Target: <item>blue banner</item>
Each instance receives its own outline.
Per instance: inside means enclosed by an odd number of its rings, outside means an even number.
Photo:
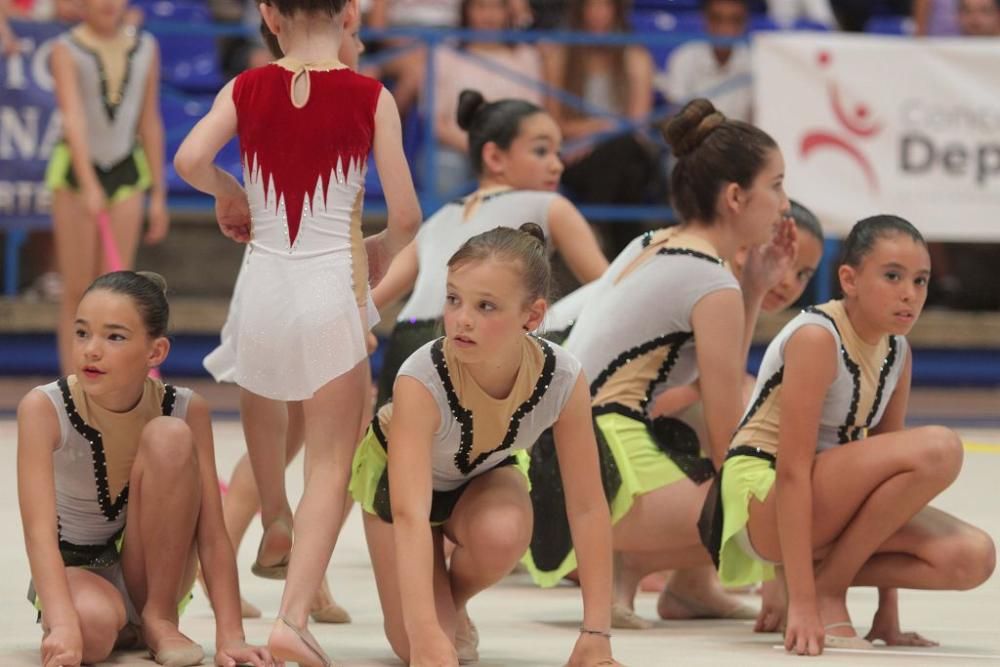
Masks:
[[[49,60],[54,39],[67,28],[63,24],[15,22],[11,26],[20,39],[21,52],[10,57],[0,55],[0,228],[36,227],[48,225],[51,196],[43,184],[46,165],[53,149],[61,137],[61,124],[55,101]]]

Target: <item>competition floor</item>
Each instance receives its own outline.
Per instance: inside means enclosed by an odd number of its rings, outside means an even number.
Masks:
[[[833,665],[1000,665],[1000,574],[983,586],[967,593],[901,592],[903,629],[917,630],[943,644],[936,649],[879,649],[868,652],[827,652],[821,662]],[[481,665],[521,667],[563,664],[572,647],[581,616],[579,591],[569,587],[546,591],[532,587],[524,576],[513,576],[470,602],[470,611],[481,632]],[[995,539],[1000,537],[1000,496],[995,487],[1000,476],[1000,390],[967,392],[916,391],[912,411],[913,422],[946,422],[958,429],[967,445],[963,475],[935,504],[985,528]],[[40,631],[25,597],[29,577],[18,514],[14,458],[16,434],[13,411],[17,398],[37,381],[0,381],[0,443],[6,464],[0,467],[0,520],[9,531],[0,551],[0,667],[37,665]],[[629,667],[668,665],[753,665],[790,664],[798,659],[773,648],[781,641],[778,635],[753,635],[750,622],[690,621],[661,623],[651,631],[618,631],[613,639],[616,658]],[[316,637],[338,664],[352,667],[398,665],[382,635],[381,618],[357,509],[347,523],[329,568],[329,578],[336,597],[353,615],[352,625],[311,627]],[[219,471],[225,478],[244,449],[239,423],[233,418],[234,394],[200,382],[192,384],[206,395],[225,417],[216,418],[215,431]],[[244,595],[273,617],[279,602],[281,584],[253,577],[249,571],[261,529],[254,525],[241,547],[239,561]],[[215,634],[211,611],[203,595],[199,591],[182,620],[181,629],[211,652]],[[874,608],[874,591],[852,591],[849,606],[858,628],[866,629]],[[247,637],[254,642],[264,642],[270,622],[265,618],[246,622]],[[638,613],[654,618],[656,594],[643,593],[637,601]],[[301,456],[289,469],[289,487],[292,494],[301,492]],[[130,653],[106,665],[154,665],[139,653]]]

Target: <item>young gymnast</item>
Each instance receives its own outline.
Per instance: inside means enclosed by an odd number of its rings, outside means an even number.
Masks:
[[[169,311],[163,279],[155,274],[121,271],[100,276],[87,290],[76,311],[71,358],[75,373],[31,391],[19,404],[17,469],[20,508],[32,578],[29,598],[39,610],[43,631],[41,664],[74,666],[106,660],[115,648],[148,648],[157,663],[178,667],[202,663],[203,649],[178,631],[178,614],[194,582],[196,557],[202,565],[216,622],[216,664],[228,667],[238,664],[271,665],[267,651],[246,645],[241,624],[235,558],[223,525],[209,412],[206,401],[186,388],[165,385],[147,375],[166,359],[170,345],[166,335]]]
[[[923,310],[931,266],[924,239],[910,223],[896,216],[880,215],[860,221],[846,238],[839,278],[844,297],[807,310],[791,321],[768,347],[750,405],[729,449],[716,491],[706,505],[704,538],[717,557],[723,583],[739,584],[767,577],[771,562],[782,562],[789,592],[785,648],[799,654],[818,655],[824,647],[869,648],[872,644],[856,635],[846,607],[846,592],[850,585],[928,589],[968,589],[987,580],[996,563],[992,539],[982,531],[927,505],[959,475],[963,448],[956,433],[939,426],[904,429],[912,363],[905,337]],[[879,636],[900,634],[894,591],[886,590],[875,623]]]
[[[398,113],[391,95],[375,80],[356,74],[336,58],[344,36],[345,12],[356,12],[356,4],[342,0],[277,0],[260,6],[263,19],[285,55],[275,63],[242,73],[220,92],[211,110],[188,135],[175,157],[176,171],[197,188],[215,196],[218,221],[226,236],[251,245],[237,304],[235,381],[240,385],[245,438],[260,496],[264,534],[254,571],[259,575],[287,579],[279,612],[268,643],[275,658],[312,665],[329,661],[306,628],[311,599],[321,584],[339,529],[345,505],[351,458],[361,427],[369,372],[366,347],[368,283],[379,281],[392,257],[413,239],[421,216],[403,151]],[[302,401],[307,462],[304,494],[295,513],[295,543],[284,484],[286,420],[288,401]],[[387,230],[362,241],[361,219],[367,156],[373,148],[388,208]],[[211,163],[218,151],[238,132],[242,153],[246,188]]]
[[[649,627],[631,611],[636,587],[644,574],[667,569],[700,568],[684,577],[674,577],[664,594],[702,612],[695,615],[745,616],[748,610],[723,592],[711,571],[709,555],[700,544],[696,520],[716,468],[720,464],[744,406],[740,390],[748,346],[762,300],[793,262],[796,242],[795,224],[783,217],[789,206],[782,187],[783,159],[771,137],[751,125],[726,119],[705,99],[689,102],[664,130],[678,160],[670,179],[673,202],[683,224],[641,236],[626,247],[594,289],[565,344],[580,359],[587,377],[602,458],[610,472],[605,477],[605,490],[615,523],[616,577],[614,622],[621,627]],[[537,524],[526,564],[540,585],[553,585],[576,566],[562,514],[564,505],[551,444],[543,441],[531,451],[530,475],[535,513],[548,519]],[[651,410],[661,392],[693,383],[700,381],[708,426],[707,447],[712,459],[703,458],[694,430],[674,420],[654,419]],[[725,264],[743,247],[749,247],[739,282]]]
[[[244,454],[234,467],[223,501],[223,511],[229,536],[237,553],[246,531],[260,509],[260,499],[249,458]],[[241,286],[244,262],[236,281],[231,306],[221,333],[221,344],[204,359],[204,366],[217,382],[233,382],[236,362],[235,331],[239,318],[234,306],[240,301],[236,291]],[[320,588],[313,598],[310,607],[310,618],[319,623],[348,623],[351,619],[347,611],[334,600],[325,577]],[[304,419],[301,402],[289,402],[287,406],[287,421],[284,439],[286,465],[292,462],[304,443]],[[361,25],[360,16],[352,12],[345,12],[345,29],[347,36],[342,42],[338,56],[347,67],[357,70],[360,56],[365,51],[359,35]],[[276,59],[284,57],[276,40],[263,23],[266,44]],[[241,612],[244,618],[256,618],[261,616],[261,610],[241,597]],[[370,306],[369,321],[373,324],[378,313]]]
[[[529,335],[543,320],[550,273],[543,235],[537,225],[525,224],[519,231],[505,226],[472,237],[448,260],[444,336],[421,347],[400,367],[391,403],[383,406],[355,456],[351,491],[364,509],[364,523],[384,617],[386,635],[395,653],[406,663],[416,665],[452,665],[477,661],[478,634],[466,611],[467,601],[509,573],[527,547],[534,521],[525,478],[514,463],[513,453],[532,445],[542,432],[552,426],[567,491],[567,510],[574,543],[579,546],[585,617],[570,660],[571,665],[615,665],[610,648],[611,539],[608,509],[600,490],[600,471],[585,380],[578,361],[559,346]],[[446,565],[443,546],[445,536],[457,546]]]
[[[88,285],[101,273],[110,269],[108,256],[103,258],[98,225],[99,216],[108,216],[113,239],[124,266],[132,266],[142,226],[144,190],[150,190],[147,244],[163,240],[169,227],[164,169],[164,132],[159,110],[159,56],[156,41],[150,34],[124,24],[127,0],[82,0],[83,22],[59,38],[53,47],[51,65],[55,94],[63,122],[63,140],[54,148],[46,175],[46,185],[53,190],[52,214],[57,263],[64,283],[57,334],[63,374],[71,373],[72,325],[75,309]]]
[[[447,204],[428,219],[419,232],[416,241],[402,251],[379,286],[373,290],[373,298],[380,309],[412,290],[411,296],[397,318],[379,380],[379,406],[389,400],[398,367],[418,348],[436,337],[445,304],[446,262],[459,246],[474,235],[499,226],[514,226],[526,220],[538,223],[579,281],[586,283],[601,275],[608,264],[589,225],[572,203],[555,192],[563,169],[559,156],[561,133],[550,115],[528,101],[508,99],[487,103],[479,92],[466,90],[459,97],[457,116],[459,126],[468,133],[470,162],[479,179],[479,188],[463,199]]]
[[[789,307],[799,299],[818,268],[823,254],[824,235],[819,221],[809,209],[791,199],[789,214],[798,231],[797,238],[795,260],[783,277],[765,296],[761,305],[761,312],[774,313]],[[575,290],[555,303],[548,309],[545,320],[544,335],[547,339],[557,342],[564,341],[568,336],[580,313],[599,283],[594,281]],[[664,392],[659,399],[653,414],[673,414],[697,399],[697,394],[692,395],[685,389]],[[660,409],[659,405],[670,394],[675,394],[682,390],[690,399],[680,405],[670,401],[667,409]],[[742,249],[735,254],[731,267],[738,278],[744,262],[747,249]]]

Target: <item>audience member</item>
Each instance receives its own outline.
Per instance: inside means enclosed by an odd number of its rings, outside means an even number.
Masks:
[[[918,36],[953,36],[959,34],[958,11],[959,0],[913,0],[912,15],[914,22],[914,34]]]
[[[459,93],[465,89],[477,89],[487,101],[509,98],[519,98],[541,106],[544,100],[541,88],[527,81],[540,82],[542,75],[541,62],[537,49],[528,44],[508,44],[493,42],[464,42],[457,50],[439,48],[435,55],[436,70],[434,103],[435,135],[439,143],[437,170],[438,194],[453,191],[476,179],[468,160],[468,135],[456,123]],[[461,0],[461,27],[473,30],[500,31],[512,28],[516,19],[511,0]]]
[[[960,0],[958,11],[958,21],[961,35],[975,37],[1000,37],[1000,0]]]
[[[742,44],[716,44],[706,41],[689,41],[672,52],[664,73],[656,77],[656,87],[672,104],[680,104],[697,97],[706,97],[727,117],[735,120],[750,121],[752,114],[752,90],[749,79],[751,66],[749,46]],[[738,38],[746,35],[749,19],[749,8],[747,0],[707,0],[702,4],[706,31],[709,36],[717,38]]]

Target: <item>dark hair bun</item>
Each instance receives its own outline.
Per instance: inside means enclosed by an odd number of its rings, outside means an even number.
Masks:
[[[544,233],[542,229],[538,224],[531,222],[526,222],[519,226],[518,230],[535,238],[540,244],[544,245],[546,241]]]
[[[716,109],[710,101],[704,98],[697,98],[687,103],[678,114],[671,118],[661,130],[675,157],[680,158],[693,152],[711,132],[726,120],[724,115]]]
[[[149,271],[137,271],[136,275],[141,276],[152,283],[165,295],[167,292],[168,287],[165,278],[161,275],[157,273]]]
[[[485,105],[486,101],[482,94],[476,90],[466,89],[460,93],[458,102],[457,113],[457,124],[462,129],[468,131],[476,115]]]

